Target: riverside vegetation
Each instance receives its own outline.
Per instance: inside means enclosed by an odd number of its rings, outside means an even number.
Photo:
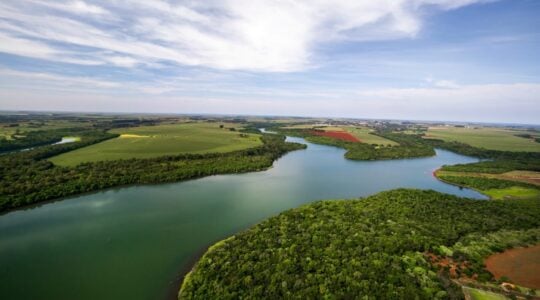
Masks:
[[[461,154],[490,160],[477,163],[452,166],[444,166],[434,174],[441,180],[452,184],[477,190],[493,198],[540,198],[540,184],[535,182],[527,182],[482,176],[478,176],[474,173],[500,174],[513,171],[529,171],[540,172],[540,152],[522,152],[493,150],[475,147],[461,142],[435,139],[425,139],[425,133],[411,134],[406,134],[395,131],[403,128],[382,129],[370,134],[379,136],[396,143],[399,145],[376,145],[358,142],[351,142],[315,135],[313,129],[307,128],[298,129],[278,127],[276,131],[289,135],[302,137],[311,142],[340,147],[347,150],[345,157],[349,159],[358,160],[398,159],[431,156],[436,154],[434,148],[440,148]]]
[[[170,155],[144,159],[129,159],[82,163],[75,166],[66,167],[54,165],[48,158],[109,139],[119,136],[102,130],[79,131],[80,142],[68,144],[43,146],[32,150],[13,153],[0,156],[0,179],[3,183],[0,187],[0,211],[44,201],[121,185],[162,183],[189,179],[216,174],[236,173],[261,170],[270,167],[275,159],[287,152],[305,148],[305,144],[287,143],[284,136],[267,134],[261,136],[262,145],[249,149],[223,153],[190,154]]]
[[[462,274],[477,277],[480,282],[492,280],[491,274],[482,269],[482,259],[491,253],[512,246],[539,243],[538,228],[540,224],[540,202],[536,200],[494,201],[482,201],[466,199],[431,191],[401,189],[382,193],[359,200],[337,201],[321,201],[284,212],[211,247],[186,277],[179,295],[181,299],[237,299],[241,298],[302,299],[326,298],[331,299],[458,299],[462,297],[461,291],[451,280],[448,269],[435,267],[427,258],[430,253],[449,256],[456,260],[472,262],[472,267]],[[512,237],[512,242],[500,242],[500,235]],[[484,236],[483,242],[472,245],[475,236]]]
[[[311,142],[343,148],[347,150],[345,157],[349,159],[358,160],[370,160],[395,159],[434,156],[435,150],[428,144],[423,142],[420,135],[408,135],[390,132],[389,131],[375,133],[377,135],[400,145],[376,145],[358,142],[351,142],[315,135],[311,129],[297,129],[277,128],[277,131],[283,134],[293,136],[302,137]]]

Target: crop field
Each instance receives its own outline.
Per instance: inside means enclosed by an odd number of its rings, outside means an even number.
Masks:
[[[370,144],[387,145],[396,146],[399,144],[398,143],[382,137],[375,135],[369,133],[373,131],[371,129],[364,127],[346,127],[345,129],[352,134],[362,141],[364,143]]]
[[[540,152],[540,143],[534,141],[534,140],[516,136],[516,134],[521,134],[528,133],[525,131],[520,131],[496,128],[489,128],[485,127],[479,128],[461,128],[437,126],[439,127],[430,127],[426,134],[425,138],[439,139],[447,141],[455,141],[464,143],[473,146],[492,150],[511,151]]]
[[[219,127],[220,123],[186,123],[184,124],[176,124],[125,128],[112,130],[111,132],[120,134],[120,137],[116,138],[56,156],[50,159],[53,163],[63,166],[73,166],[85,162],[138,158],[147,158],[185,153],[195,153],[226,152],[255,147],[262,144],[258,135],[241,133],[237,131],[231,131],[230,128],[238,125],[224,124],[224,128]]]
[[[347,132],[343,131],[329,131],[331,130],[319,131],[314,130],[313,129],[312,134],[319,136],[329,137],[335,139],[341,140],[349,142],[361,142],[360,140],[353,135]]]
[[[364,127],[342,126],[335,126],[316,124],[301,124],[289,126],[283,128],[290,129],[314,129],[321,130],[329,132],[343,132],[348,133],[357,139],[355,140],[349,137],[343,140],[358,141],[362,143],[371,144],[397,146],[398,143],[382,137],[375,135],[369,133],[374,131],[370,128]],[[344,139],[342,138],[336,137],[339,139]]]
[[[540,267],[540,245],[524,248],[516,248],[492,255],[486,259],[485,263],[488,270],[497,278],[504,276],[508,277],[512,282],[524,287],[531,288],[540,289]]]

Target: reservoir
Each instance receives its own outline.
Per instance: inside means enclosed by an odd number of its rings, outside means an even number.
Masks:
[[[431,189],[470,198],[487,199],[483,195],[468,189],[463,189],[440,182],[433,177],[432,172],[444,164],[475,163],[477,159],[438,149],[435,157],[425,158],[366,162],[346,160],[343,149],[309,143],[298,137],[287,140],[308,144],[308,149],[289,153],[275,162],[272,168],[261,172],[213,176],[178,183],[124,187],[74,197],[0,215],[0,299],[93,299],[116,299],[145,300],[168,299],[177,294],[180,274],[192,266],[195,258],[211,244],[282,211],[321,199],[338,199],[363,197],[385,190],[403,187],[408,188]]]

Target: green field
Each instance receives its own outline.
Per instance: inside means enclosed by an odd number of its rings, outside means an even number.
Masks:
[[[376,135],[369,133],[374,131],[370,129],[365,127],[345,127],[345,130],[352,134],[359,139],[364,143],[370,144],[387,145],[396,146],[399,144],[395,142]]]
[[[502,189],[492,189],[484,190],[481,192],[496,200],[507,199],[509,198],[514,199],[518,198],[521,199],[536,198],[540,198],[540,190],[536,189],[516,186]]]
[[[220,123],[186,123],[184,124],[176,124],[153,126],[147,126],[117,129],[110,131],[121,135],[119,137],[56,156],[50,159],[53,163],[63,166],[73,166],[85,162],[138,158],[147,158],[184,153],[195,153],[226,152],[244,149],[258,146],[262,144],[258,135],[246,134],[228,130],[233,127],[241,128],[236,125],[226,124],[224,128],[219,128]]]
[[[503,300],[510,299],[503,295],[487,291],[477,289],[468,287],[463,287],[463,291],[466,295],[468,294],[471,300]]]
[[[522,138],[514,135],[519,134],[528,133],[525,131],[520,131],[497,128],[489,128],[485,127],[479,128],[461,128],[453,127],[440,126],[436,127],[430,127],[426,134],[426,138],[440,139],[446,141],[455,141],[464,143],[476,147],[494,150],[509,151],[540,152],[540,144],[531,139]]]

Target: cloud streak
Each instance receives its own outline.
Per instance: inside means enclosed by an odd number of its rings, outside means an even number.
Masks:
[[[317,64],[317,47],[329,43],[348,41],[367,41],[412,38],[421,30],[423,13],[428,9],[450,10],[486,0],[419,0],[343,1],[280,1],[260,0],[240,2],[232,0],[191,2],[127,0],[85,2],[81,0],[45,1],[30,0],[24,2],[9,0],[0,4],[0,26],[1,52],[41,59],[79,64],[97,64],[131,68],[138,66],[165,62],[171,64],[229,70],[242,70],[266,72],[287,72],[305,70]]]

